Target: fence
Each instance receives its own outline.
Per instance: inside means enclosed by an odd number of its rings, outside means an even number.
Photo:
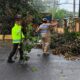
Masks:
[[[76,32],[80,32],[80,18],[75,18],[69,21],[66,19],[64,19],[60,21],[58,21],[58,25],[53,28],[54,31],[58,33],[62,33],[60,34],[64,33],[64,29],[67,28],[68,28],[69,32],[74,32],[72,31]]]
[[[57,22],[59,24],[57,26],[53,27],[53,30],[58,33],[63,34],[64,32],[65,27],[68,27],[68,29],[71,33],[72,31],[76,32],[80,32],[80,18],[74,18],[71,24],[70,22],[68,25],[67,19],[63,19],[63,23],[62,24],[58,22],[57,21],[57,20],[51,22],[53,23]],[[11,39],[11,35],[7,35],[1,34],[0,36],[0,40],[7,39]],[[73,24],[74,24],[74,25],[73,26]]]

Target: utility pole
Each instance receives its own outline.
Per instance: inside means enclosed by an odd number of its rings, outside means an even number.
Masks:
[[[56,0],[53,0],[52,3],[53,3],[52,8],[52,21],[54,18],[54,13],[55,5],[54,7],[55,1]]]
[[[75,17],[75,0],[73,0],[73,17]],[[80,0],[79,0],[79,1],[80,1]]]
[[[79,0],[79,18],[80,18],[80,0]],[[80,31],[80,21],[79,21],[79,31]],[[79,19],[80,20],[80,19]]]
[[[80,17],[80,0],[79,1],[79,19]]]
[[[52,6],[52,21],[54,18],[54,14],[56,13],[57,5],[58,4],[60,0],[59,1],[57,0],[52,0],[53,5]]]

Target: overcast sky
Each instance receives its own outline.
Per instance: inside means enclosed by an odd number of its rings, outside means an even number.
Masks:
[[[60,3],[72,3],[72,4],[61,4],[60,7],[61,8],[63,8],[69,11],[73,11],[73,5],[73,0],[60,0]],[[79,7],[78,3],[79,5],[79,0],[75,0],[76,2],[76,12],[78,12]]]

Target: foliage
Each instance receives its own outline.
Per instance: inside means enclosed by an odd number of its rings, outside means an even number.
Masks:
[[[80,39],[80,32],[69,32],[68,27],[64,29],[64,37],[66,41],[74,41],[76,39]]]
[[[53,50],[53,54],[61,54],[66,55],[64,54],[75,55],[79,55],[80,51],[80,32],[68,32],[66,29],[65,32],[66,30],[65,34],[59,35],[61,34],[54,34],[56,35],[52,36],[52,40],[51,47]]]
[[[66,15],[66,11],[64,10],[59,10],[55,13],[55,17],[60,19],[65,17]]]
[[[29,16],[27,15],[33,15],[31,16],[41,18],[40,12],[41,10],[39,8],[43,9],[42,8],[41,6],[35,7],[36,6],[36,2],[35,2],[32,0],[0,0],[0,23],[4,24],[3,25],[2,27],[4,27],[4,28],[2,32],[4,32],[6,35],[6,31],[4,31],[5,28],[6,30],[5,26],[6,28],[7,24],[9,25],[7,29],[9,32],[14,22],[14,18],[16,14],[20,14],[24,17],[22,18],[27,17]],[[41,2],[40,0],[40,4],[43,5]],[[37,6],[39,4],[38,2]]]
[[[59,19],[63,19],[63,18],[73,15],[71,13],[63,9],[60,9],[56,10],[56,11],[54,15],[54,18]]]
[[[29,53],[33,47],[35,47],[36,42],[38,41],[38,37],[34,35],[35,32],[33,26],[32,28],[32,23],[29,23],[27,27],[26,28],[26,33],[27,31],[26,36],[26,41],[28,42],[25,43],[24,50],[25,50]]]

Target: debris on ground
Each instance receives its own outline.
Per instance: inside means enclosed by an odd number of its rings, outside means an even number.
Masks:
[[[51,41],[52,43],[51,43],[52,52],[54,55],[61,55],[61,54],[64,55],[64,56],[67,60],[75,60],[76,59],[80,60],[80,58],[79,58],[80,57],[80,36],[79,37],[76,37],[75,33],[69,33],[69,34],[67,34],[67,36],[63,34],[63,35],[56,34],[56,35],[52,36],[52,41]],[[79,56],[79,57],[78,56]]]

